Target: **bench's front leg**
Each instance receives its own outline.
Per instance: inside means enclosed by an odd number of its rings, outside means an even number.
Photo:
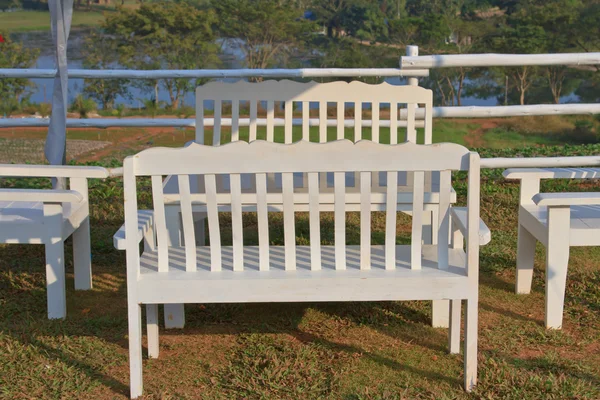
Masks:
[[[179,246],[181,238],[180,231],[180,207],[177,205],[172,205],[170,206],[165,206],[166,227],[169,235],[170,245],[173,246]],[[185,322],[184,304],[164,304],[164,320],[166,329],[180,329],[184,328]]]
[[[561,329],[562,325],[568,263],[569,257],[570,206],[561,207],[548,207],[548,240],[546,252],[546,295],[545,324],[547,329]]]
[[[92,288],[92,274],[91,251],[90,225],[89,216],[88,183],[86,178],[70,178],[70,189],[78,192],[83,198],[85,203],[81,205],[85,210],[85,217],[78,228],[72,233],[73,243],[73,260],[74,264],[75,290],[88,290]]]
[[[449,300],[434,300],[432,303],[432,326],[436,328],[448,328],[450,319],[449,312],[450,303]],[[427,218],[423,219],[428,222],[423,227],[423,239],[425,244],[437,244],[437,229],[438,211],[432,211],[427,213]]]
[[[48,319],[61,319],[66,317],[66,294],[64,252],[64,244],[62,235],[63,217],[62,204],[44,204],[43,209],[44,219],[44,223],[46,231],[45,250],[46,272],[47,299]]]

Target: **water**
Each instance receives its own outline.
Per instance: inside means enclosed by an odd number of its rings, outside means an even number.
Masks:
[[[55,69],[55,61],[50,32],[29,32],[15,35],[14,39],[22,41],[28,47],[41,49],[40,55],[34,68],[47,69]],[[76,29],[71,32],[68,43],[68,68],[73,69],[83,68],[84,48],[84,39],[89,31],[84,29]],[[235,43],[219,43],[222,45],[221,68],[226,69],[243,68],[243,53]],[[52,95],[53,79],[30,79],[35,85],[30,100],[35,103],[50,102]],[[132,99],[118,97],[116,103],[132,108],[142,107],[144,99],[154,98],[154,91],[144,91],[132,84],[127,87]],[[462,97],[462,106],[493,106],[498,104],[496,97],[492,96],[487,98]],[[69,79],[68,103],[72,102],[84,89],[84,79]],[[170,98],[167,90],[159,84],[158,100],[170,104]],[[190,106],[195,106],[195,97],[193,92],[189,92],[184,96],[182,104]],[[406,79],[398,77],[385,78],[388,83],[397,85],[406,84]],[[578,102],[578,96],[572,95],[561,97],[561,103]],[[238,79],[224,79],[234,81]]]

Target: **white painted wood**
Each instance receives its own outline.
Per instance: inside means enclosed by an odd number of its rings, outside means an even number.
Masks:
[[[342,270],[346,269],[346,227],[345,223],[346,218],[345,201],[345,174],[342,172],[334,172],[334,190],[335,194],[334,215],[334,232],[335,254],[335,265],[337,270]]]
[[[449,354],[460,354],[460,335],[461,331],[460,327],[461,317],[461,300],[450,300],[449,302],[445,302],[449,309]]]
[[[48,238],[45,245],[46,269],[46,281],[47,295],[48,319],[61,319],[66,317],[66,295],[64,251],[62,228],[63,213],[61,204],[44,204],[44,224]]]
[[[44,177],[83,178],[107,178],[109,174],[107,169],[102,167],[88,166],[75,166],[45,165],[15,164],[0,164],[0,176],[5,177]]]
[[[385,249],[386,269],[390,270],[395,269],[396,263],[395,257],[397,220],[396,215],[397,196],[398,178],[398,173],[395,171],[388,171],[387,174],[386,218],[385,235]]]
[[[285,143],[292,143],[292,126],[293,106],[292,101],[286,101],[284,104],[285,123],[284,127]]]
[[[282,174],[283,209],[284,217],[284,232],[285,254],[285,270],[296,270],[296,247],[295,224],[294,202],[293,195],[293,174],[288,172]]]
[[[249,141],[251,141],[256,140],[257,134],[257,102],[255,101],[250,101],[250,109],[249,130]]]
[[[215,148],[194,144],[181,149],[158,149],[146,150],[126,159],[124,171],[126,222],[124,239],[127,247],[128,298],[130,323],[132,390],[141,394],[141,368],[138,364],[139,332],[139,304],[155,304],[258,302],[426,300],[466,300],[471,306],[467,314],[465,376],[469,390],[476,380],[477,251],[473,246],[479,247],[479,214],[470,207],[478,206],[479,186],[478,156],[458,145],[446,144],[424,146],[411,143],[384,145],[365,140],[355,144],[346,139],[324,144],[301,142],[293,144],[277,144],[264,141],[230,143]],[[424,171],[469,170],[467,225],[467,254],[462,247],[448,249],[447,269],[439,268],[438,245],[421,245],[421,231],[417,233],[419,270],[415,269],[414,240],[411,246],[394,246],[395,269],[386,269],[390,246],[373,246],[361,235],[361,246],[346,246],[345,241],[345,216],[349,197],[346,191],[346,174],[358,172],[370,176],[374,172],[415,171],[415,185],[410,196],[419,193],[410,210],[414,213],[413,222],[422,218],[426,209],[423,203],[425,188]],[[205,199],[189,195],[193,212],[208,213],[211,246],[196,246],[195,241],[186,240],[183,247],[172,239],[166,271],[161,272],[160,247],[148,246],[139,257],[139,239],[148,233],[138,219],[135,176],[153,176],[153,183],[163,183],[155,177],[167,175],[205,175]],[[263,184],[257,182],[254,210],[284,211],[284,246],[268,246],[268,262],[265,269],[261,246],[242,246],[242,268],[236,267],[240,245],[221,246],[218,212],[225,205],[234,213],[244,211],[244,201],[251,201],[251,193],[243,193],[237,176],[230,182],[231,192],[229,204],[218,204],[227,197],[218,197],[215,174],[242,174],[259,174]],[[334,246],[319,246],[319,252],[314,250],[319,227],[318,212],[325,208],[318,191],[318,175],[333,170],[334,181],[332,209],[335,219]],[[296,246],[294,216],[296,210],[293,173],[308,173],[309,186],[305,201],[310,212],[311,234],[311,246]],[[368,177],[362,180],[355,205],[360,211],[371,212],[373,191]],[[282,173],[282,194],[266,193],[266,174]],[[393,206],[389,211],[395,216],[398,200],[397,182],[390,176],[385,194]],[[196,253],[196,270],[189,272],[186,261],[187,245],[191,245]],[[274,207],[269,196],[280,196],[279,206]],[[176,197],[166,202],[172,210],[176,204]],[[360,221],[366,232],[370,237],[370,225]],[[320,261],[320,270],[313,265],[318,252]],[[215,268],[215,256],[218,252],[219,268]],[[258,224],[268,227],[268,218]],[[153,225],[158,220],[154,210]]]
[[[390,144],[398,144],[398,102],[390,102],[390,118],[389,122],[390,126]]]
[[[186,271],[195,271],[196,267],[196,255],[194,250],[194,246],[196,242],[194,224],[190,194],[190,179],[189,175],[179,175],[178,177],[179,193],[181,197],[181,217],[184,242],[186,250]]]
[[[70,202],[77,203],[82,202],[83,198],[78,192],[70,190],[54,190],[32,189],[0,189],[0,201],[4,201],[13,202],[17,201],[30,202],[38,202],[38,201],[50,203],[68,203]]]
[[[478,345],[477,341],[478,331],[478,314],[477,310],[478,306],[478,296],[476,292],[472,297],[465,302],[465,313],[464,364],[464,387],[467,392],[471,392],[477,384],[477,359]],[[471,289],[468,291],[472,292],[475,290]]]
[[[423,221],[423,204],[424,182],[424,171],[415,171],[413,177],[414,182],[413,185],[413,209],[412,218],[411,241],[411,267],[416,270],[421,268],[422,233]]]
[[[545,322],[546,328],[553,329],[561,329],[563,316],[564,303],[569,255],[569,242],[564,236],[569,233],[570,217],[570,211],[568,206],[561,206],[557,207],[548,207],[548,237],[546,257],[546,293]]]
[[[354,117],[354,141],[357,142],[361,140],[362,140],[362,129],[363,125],[362,116],[362,101],[358,101],[354,103],[355,110]]]
[[[431,322],[433,328],[450,328],[450,316],[448,310],[450,306],[450,300],[434,300],[432,303],[432,318]]]
[[[162,272],[166,272],[168,268],[168,256],[169,236],[166,226],[165,210],[162,186],[162,175],[153,175],[151,179],[152,185],[152,193],[154,209],[154,223],[156,232],[159,262],[159,270]]]
[[[451,171],[445,170],[440,172],[440,196],[438,218],[437,224],[438,226],[437,234],[438,252],[439,267],[443,269],[447,267],[448,251],[450,243],[450,239],[449,235],[450,231],[450,203],[451,181]]]
[[[336,136],[338,140],[340,139],[344,139],[344,122],[345,118],[344,109],[344,102],[338,101],[336,105],[336,113],[337,123]]]
[[[259,268],[261,271],[265,271],[269,269],[269,229],[267,204],[267,177],[265,173],[256,174],[257,206],[258,233],[259,237],[259,257],[260,263]]]
[[[453,227],[455,229],[460,233],[460,238],[466,237],[468,230],[468,224],[467,226],[468,217],[467,213],[469,208],[463,207],[451,207],[450,211]],[[491,240],[491,232],[490,230],[481,218],[479,221],[479,242],[480,246],[488,244]],[[462,247],[462,238],[457,243],[458,247]]]
[[[319,188],[318,173],[308,173],[309,206],[310,241],[311,257],[311,270],[321,270],[321,247],[320,226],[320,222],[319,199],[318,194]]]
[[[515,286],[517,294],[529,294],[531,290],[533,275],[535,254],[536,240],[535,238],[526,228],[519,224],[518,231],[517,258],[516,285]]]
[[[222,144],[221,125],[222,106],[222,102],[218,100],[214,100],[214,115],[213,138],[213,146],[218,146]]]
[[[407,120],[406,137],[406,141],[416,143],[417,141],[417,135],[415,121],[415,104],[407,104],[407,113],[408,111]]]
[[[543,206],[559,206],[582,205],[600,205],[600,193],[596,192],[570,192],[568,193],[539,193],[533,196],[533,202],[538,205]]]
[[[239,137],[239,100],[232,100],[232,114],[231,137],[231,141],[236,141],[240,140]]]
[[[412,56],[402,56],[400,62],[400,66],[403,70],[418,69],[444,68],[457,67],[488,67],[505,66],[554,65],[591,65],[600,64],[600,53],[575,53],[553,54],[499,54],[490,53],[486,54],[466,54],[444,55]]]
[[[270,142],[274,142],[274,112],[275,104],[274,100],[268,100],[267,103],[266,113],[267,112],[266,118],[267,122],[266,123],[266,140]]]
[[[240,196],[241,194],[241,180],[239,174],[232,174],[230,177],[231,199],[232,236],[233,244],[233,263],[234,271],[243,271],[243,226],[241,200]]]
[[[310,128],[309,122],[310,116],[310,102],[306,101],[304,101],[300,104],[302,104],[302,140],[309,141],[310,139],[310,134],[309,136]]]
[[[75,290],[88,290],[92,288],[91,242],[90,233],[89,211],[88,184],[86,178],[70,178],[69,185],[70,189],[80,194],[84,201],[80,206],[87,217],[82,220],[78,228],[74,230],[72,235],[73,241],[73,255]]]
[[[371,172],[361,172],[360,175],[361,194],[360,223],[360,244],[361,242],[360,255],[361,259],[360,268],[367,270],[371,268],[370,262],[371,260]]]
[[[113,79],[117,78],[130,79],[157,79],[180,78],[194,79],[201,78],[248,78],[252,77],[275,78],[356,77],[385,77],[389,76],[400,77],[408,77],[412,76],[427,77],[429,73],[428,69],[418,70],[405,70],[397,68],[322,68],[276,69],[270,68],[268,69],[209,69],[187,70],[145,70],[109,69],[98,70],[92,69],[69,69],[68,73],[70,78],[86,78]],[[56,69],[9,69],[2,68],[0,72],[0,77],[35,78],[56,78]]]
[[[320,101],[319,104],[319,143],[323,143],[327,141],[327,102],[325,101]]]
[[[139,244],[146,236],[152,234],[149,232],[153,232],[153,210],[138,210],[137,215],[138,227],[136,233],[136,239]],[[113,236],[113,243],[114,247],[118,250],[126,250],[126,238],[125,234],[126,230],[124,224]],[[148,247],[153,248],[155,244],[153,239],[153,245]]]
[[[373,102],[371,103],[372,121],[372,141],[379,143],[380,141],[379,135],[380,109],[380,104],[377,102]]]
[[[196,116],[194,125],[196,128],[195,138],[195,142],[201,144],[205,144],[205,126],[207,121],[204,116],[204,101],[196,101]],[[214,117],[213,119],[213,125],[214,123]]]
[[[128,319],[129,331],[128,329],[129,347],[130,377],[130,397],[133,399],[137,398],[142,395],[143,391],[142,362],[142,340],[141,317],[141,306],[128,300]]]
[[[185,325],[185,312],[183,304],[164,304],[164,313],[165,329],[183,329]]]
[[[559,179],[596,179],[600,178],[600,168],[511,168],[503,171],[503,176],[507,179]],[[565,157],[569,159],[587,159],[591,161],[597,160],[600,161],[600,157]]]
[[[146,304],[146,311],[147,327],[148,357],[151,358],[158,358],[159,354],[159,327],[158,323],[159,319],[158,314],[158,304]]]
[[[207,212],[209,227],[209,235],[211,255],[211,271],[220,271],[222,263],[221,254],[221,240],[217,206],[216,197],[216,178],[214,174],[205,175],[205,183],[207,198]]]

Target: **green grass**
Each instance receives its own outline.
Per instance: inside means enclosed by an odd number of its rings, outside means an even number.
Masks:
[[[0,27],[10,32],[38,31],[43,30],[50,30],[50,13],[42,11],[18,11],[10,12],[0,13]],[[98,11],[75,11],[73,14],[72,27],[90,27],[100,25],[104,18],[103,13]]]
[[[344,399],[348,400],[435,399],[600,399],[600,248],[574,248],[571,252],[563,330],[547,331],[543,328],[544,302],[544,248],[538,245],[532,294],[514,295],[518,185],[501,179],[498,170],[483,172],[481,215],[493,232],[492,242],[481,249],[480,266],[479,385],[472,395],[462,391],[462,356],[446,354],[447,330],[430,328],[430,305],[425,302],[187,305],[184,331],[161,331],[161,356],[155,360],[144,359],[145,396],[149,399]],[[90,183],[94,290],[74,292],[70,240],[66,248],[68,318],[63,321],[47,321],[43,246],[0,245],[0,399],[58,398],[123,399],[128,397],[127,329],[125,255],[113,249],[111,237],[123,221],[122,181],[115,179]],[[600,153],[600,145],[528,147],[512,150],[480,149],[482,156],[584,155]],[[598,190],[594,184],[565,181],[544,182],[541,190]],[[282,217],[275,213],[269,216],[273,244],[282,244]],[[354,213],[347,213],[348,241],[358,245],[359,216]],[[257,242],[255,215],[245,214],[245,238],[248,244]],[[382,241],[386,217],[374,212],[372,224],[376,243]],[[297,241],[305,241],[309,234],[306,213],[297,213]],[[322,214],[323,242],[332,243],[332,214]],[[401,214],[398,221],[399,240],[406,240],[409,218]],[[41,180],[27,181],[3,180],[2,186],[40,186]],[[150,207],[149,186],[141,182],[140,207]],[[459,175],[455,184],[460,204],[465,202],[465,183]],[[231,220],[224,214],[220,220],[226,229]],[[230,235],[224,235],[224,245],[231,241]]]

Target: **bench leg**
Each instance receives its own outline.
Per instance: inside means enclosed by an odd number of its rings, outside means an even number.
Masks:
[[[546,328],[553,329],[560,329],[562,325],[567,272],[569,257],[569,240],[570,218],[570,211],[569,207],[548,207],[548,240],[546,252],[546,298],[545,321]]]
[[[165,207],[167,230],[169,235],[170,245],[177,246],[181,244],[181,233],[180,229],[181,223],[180,208],[176,206],[172,206],[168,207]],[[184,304],[164,304],[164,321],[166,329],[182,329],[185,324]]]
[[[148,350],[148,354],[149,358],[158,358],[159,354],[159,336],[158,313],[158,304],[147,304],[146,307],[147,331]]]
[[[46,277],[48,318],[51,319],[61,319],[66,317],[66,295],[64,251],[64,245],[62,231],[62,204],[44,204],[43,208],[44,220],[44,224],[47,228],[45,244]]]
[[[472,298],[466,300],[465,317],[464,358],[464,387],[467,392],[469,392],[473,390],[477,383],[477,357],[478,345],[477,341],[478,329],[478,303],[477,295]]]
[[[460,351],[460,334],[461,312],[461,300],[449,300],[449,313],[450,317],[449,326],[449,354],[458,354]]]
[[[59,239],[54,243],[45,244],[46,270],[47,297],[48,319],[61,319],[66,317],[66,292],[65,275],[64,252],[64,243]]]
[[[91,254],[90,231],[90,226],[89,217],[87,217],[73,233],[73,255],[74,265],[75,287],[76,290],[88,290],[92,288],[92,275]]]
[[[183,329],[185,325],[185,317],[184,304],[164,304],[164,313],[165,329]]]
[[[432,327],[437,328],[448,328],[450,319],[448,311],[449,311],[450,304],[449,300],[434,300],[432,303]]]
[[[132,399],[134,399],[142,395],[143,388],[142,369],[142,342],[141,309],[141,305],[129,300],[128,310],[129,338],[129,350],[130,372],[130,395]]]
[[[532,284],[533,273],[536,242],[535,238],[526,228],[519,224],[518,233],[517,258],[516,285],[516,294],[526,294],[530,293]]]

